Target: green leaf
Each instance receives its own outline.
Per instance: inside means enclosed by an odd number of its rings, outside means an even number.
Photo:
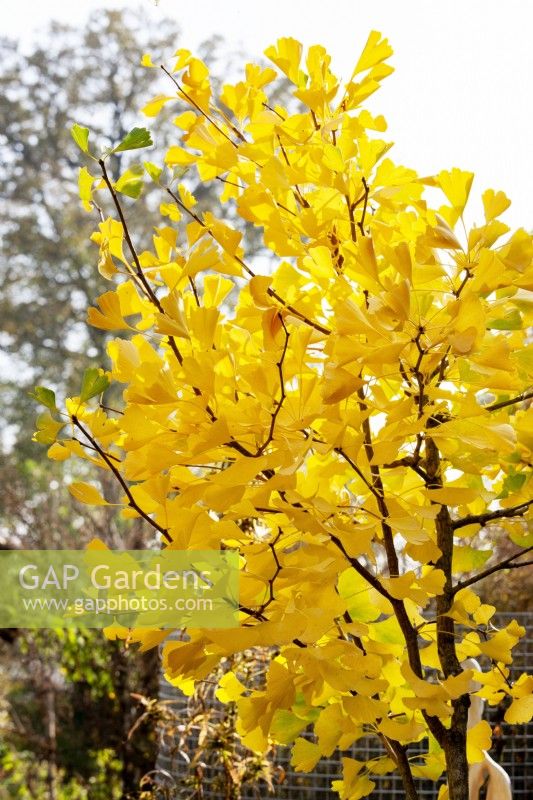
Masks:
[[[88,146],[89,133],[89,129],[78,124],[74,124],[71,129],[71,135],[75,142],[82,151],[87,154],[89,153]]]
[[[145,128],[138,128],[136,127],[131,130],[121,142],[114,148],[112,152],[119,152],[148,147],[154,144],[153,143],[150,132]]]
[[[271,726],[270,733],[276,742],[285,745],[291,744],[300,733],[308,724],[308,719],[303,719],[298,717],[290,711],[285,709],[276,709]]]
[[[109,381],[107,377],[101,373],[99,369],[95,367],[86,369],[83,377],[80,395],[80,400],[83,402],[93,397],[102,393],[109,386]]]
[[[465,546],[454,546],[452,569],[454,573],[459,572],[471,572],[482,567],[494,552],[490,549],[482,550],[465,545]]]
[[[150,177],[154,182],[158,183],[163,170],[159,167],[151,162],[144,162],[144,166],[147,172]]]
[[[497,499],[505,499],[511,494],[518,492],[522,489],[527,479],[526,473],[516,472],[512,472],[506,476],[502,485],[502,489],[500,493],[497,497]],[[515,459],[518,464],[520,459]]]
[[[504,318],[489,320],[486,327],[489,329],[502,330],[518,330],[522,329],[523,325],[522,317],[517,309],[512,309]]]
[[[139,165],[132,165],[118,180],[113,187],[119,192],[134,199],[138,199],[143,189],[143,168]]]
[[[29,396],[52,411],[57,411],[56,400],[54,391],[43,386],[37,386],[34,391],[29,393]]]

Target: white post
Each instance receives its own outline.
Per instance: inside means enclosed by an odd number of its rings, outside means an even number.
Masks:
[[[485,751],[483,761],[469,766],[469,800],[479,800],[480,789],[488,778],[486,800],[512,800],[511,785],[510,778],[503,768]],[[482,719],[484,704],[484,700],[480,697],[471,695],[471,704],[468,715],[468,729],[472,728]],[[464,670],[472,669],[481,672],[480,664],[474,659],[468,659],[461,664]],[[479,690],[482,685],[473,679],[468,687],[471,693]]]

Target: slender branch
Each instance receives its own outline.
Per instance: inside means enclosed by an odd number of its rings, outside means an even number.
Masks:
[[[285,399],[286,399],[285,382],[283,367],[289,343],[289,333],[281,315],[278,311],[278,315],[285,334],[285,339],[281,355],[276,364],[279,373],[280,393],[280,397],[275,406],[274,410],[271,415],[270,429],[267,437],[263,443],[258,449],[256,455],[258,457],[262,455],[273,439],[275,429],[276,421]]]
[[[362,426],[364,435],[364,447],[372,478],[372,484],[369,484],[363,476],[366,484],[376,498],[378,507],[382,516],[381,525],[387,560],[389,576],[394,577],[399,575],[399,561],[394,542],[394,535],[392,529],[387,521],[389,514],[379,466],[372,463],[374,455],[371,430],[367,413],[368,408],[362,386],[358,391],[360,409],[363,416]],[[409,663],[417,677],[424,679],[424,674],[421,661],[417,632],[411,622],[403,601],[393,597],[387,592],[386,596],[392,604],[395,615],[402,632],[406,646]],[[442,747],[447,734],[446,729],[439,718],[424,712],[422,713],[429,729]],[[360,573],[361,565],[357,562],[351,566]],[[382,595],[385,590],[378,580],[371,576],[380,585]],[[356,474],[360,474],[359,467]]]
[[[100,446],[74,414],[72,420],[73,424],[77,427],[90,443],[106,464],[117,480],[122,488],[128,500],[128,505],[133,509],[153,527],[163,535],[167,542],[171,542],[172,539],[167,529],[160,525],[142,509],[135,500],[127,483],[118,469],[109,456]]]
[[[183,88],[174,76],[168,71],[164,65],[160,65],[162,70],[172,81],[177,88],[179,92],[192,106],[196,108],[203,117],[225,138],[235,147],[238,146],[231,138],[196,102]]]
[[[376,498],[378,507],[382,517],[381,525],[390,578],[399,575],[399,562],[397,553],[395,548],[393,531],[387,521],[389,513],[385,497],[384,487],[379,466],[373,462],[374,452],[372,441],[372,436],[369,418],[367,413],[368,409],[363,386],[358,389],[359,406],[362,416],[362,426],[364,437],[364,448],[372,479],[372,492]]]
[[[141,283],[148,298],[154,305],[161,314],[166,314],[159,300],[153,291],[145,276],[135,247],[131,238],[126,220],[119,200],[116,192],[109,178],[104,161],[100,159],[99,163],[101,167],[103,178],[109,190],[122,225],[126,241],[136,268],[136,276]],[[183,357],[177,345],[174,337],[170,335],[167,337],[169,345],[181,367],[183,363]],[[209,404],[206,404],[206,410],[212,422],[215,422],[217,419]],[[190,282],[197,303],[199,306],[199,299],[193,279],[191,277]],[[198,387],[191,386],[195,396],[200,397],[202,394]],[[202,224],[198,217],[194,214],[191,215]],[[179,202],[178,198],[171,193],[176,202]],[[183,209],[188,210],[184,204],[180,203]]]
[[[473,524],[478,524],[482,526],[491,521],[503,518],[510,518],[518,516],[523,516],[531,505],[533,504],[533,499],[512,507],[500,509],[494,511],[476,515],[468,515],[451,523],[454,530]]]
[[[337,536],[332,533],[328,533],[331,540],[343,554],[347,560],[357,573],[373,588],[381,595],[392,603],[394,602],[394,598],[390,594],[382,585],[378,578],[375,576],[354,557],[350,556],[346,550],[342,542]]]
[[[515,397],[505,401],[496,402],[486,406],[484,408],[489,411],[494,411],[516,404],[520,403],[529,399],[533,398],[533,390],[528,390]]]
[[[348,194],[344,195],[346,203],[350,222],[350,228],[352,241],[355,242],[357,241],[357,237],[356,226],[354,215],[354,206],[352,205]]]
[[[99,403],[99,407],[104,410],[119,414],[120,415],[124,415],[124,411],[110,407],[101,403]]]
[[[286,121],[286,119],[280,112],[273,108],[267,103],[266,102],[262,102],[262,106],[276,114],[282,121]]]
[[[193,277],[189,275],[189,284],[193,293],[197,307],[200,307],[200,301],[196,285]]]
[[[309,203],[302,194],[299,187],[296,183],[294,191],[293,189],[293,194],[297,202],[299,202],[301,206],[305,208],[309,208]],[[290,167],[291,165],[287,153],[283,144],[280,136],[278,132],[276,135],[285,161],[287,166]]]
[[[471,271],[469,268],[465,268],[465,275],[458,289],[453,292],[453,293],[457,299],[458,298],[466,284],[472,275]]]
[[[165,313],[163,308],[159,300],[153,291],[143,271],[138,254],[132,240],[124,214],[116,192],[109,177],[104,160],[100,159],[98,163],[101,167],[103,179],[110,193],[123,228],[124,236],[136,269],[136,276],[148,298],[162,315]],[[178,348],[173,336],[168,336],[168,342],[180,365],[183,363],[183,358]]]
[[[470,586],[503,569],[517,569],[525,566],[529,566],[533,565],[532,560],[515,563],[516,559],[532,551],[533,551],[533,545],[524,549],[518,553],[516,553],[493,566],[476,575],[457,583],[453,590],[454,594],[469,586]]]
[[[84,447],[85,447],[96,452],[100,455],[100,451],[95,447],[93,445],[82,442],[81,440],[74,436],[73,436],[71,441],[75,441]],[[120,458],[109,453],[106,453],[107,457],[121,464]]]
[[[429,481],[429,477],[425,471],[419,466],[419,458],[414,454],[411,456],[407,456],[382,465],[383,469],[390,469],[407,466],[418,474],[426,483]]]
[[[438,377],[435,386],[438,387],[444,380],[447,367],[449,366],[448,357],[451,351],[451,346],[448,345],[439,364],[431,374],[429,380],[431,381],[434,377]],[[455,297],[459,298],[469,279],[473,274],[471,270],[467,268],[465,277],[457,290],[453,292]]]
[[[368,205],[369,191],[369,187],[364,177],[362,177],[362,181],[364,188],[364,202],[363,209],[360,222],[357,224],[360,230],[363,237],[366,235],[364,229],[364,224]]]
[[[459,674],[461,670],[455,644],[455,622],[448,614],[452,605],[454,596],[452,578],[453,536],[452,520],[447,505],[441,505],[435,521],[437,545],[441,553],[434,566],[444,573],[445,581],[442,591],[436,598],[437,619],[436,624],[437,648],[441,669],[445,678]],[[450,729],[442,729],[442,739],[437,739],[445,751],[448,770],[450,769],[450,753],[457,741],[466,743],[467,714],[470,701],[466,694],[452,700],[452,720]],[[429,480],[426,486],[442,487],[441,462],[440,453],[432,437],[428,434],[425,441],[426,467]],[[439,424],[435,416],[428,419],[428,427],[434,427]]]
[[[414,780],[410,762],[407,756],[407,748],[395,740],[389,739],[388,741],[393,753],[393,757],[395,761],[402,780],[406,800],[417,800],[420,796]]]
[[[109,177],[104,159],[100,159],[98,162],[101,169],[103,179],[111,195],[114,204],[122,225],[125,239],[136,269],[136,274],[147,296],[162,313],[163,310],[144,274],[138,254],[132,240],[122,207],[118,198],[117,194]]]
[[[220,108],[216,108],[217,111],[222,118],[235,134],[240,141],[244,143],[248,143],[247,139],[231,120],[225,112]]]
[[[357,465],[348,455],[341,446],[334,448],[335,452],[339,454],[351,467],[354,471],[367,487],[372,494],[377,498],[375,499],[380,499],[380,495],[378,493],[376,489],[372,484],[365,476],[361,469]]]

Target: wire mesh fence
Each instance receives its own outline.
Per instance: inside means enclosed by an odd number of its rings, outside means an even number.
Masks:
[[[346,753],[335,752],[331,757],[322,759],[312,772],[303,774],[292,771],[290,764],[290,748],[278,747],[269,757],[272,763],[271,785],[261,777],[242,786],[238,796],[244,800],[273,797],[277,800],[333,800],[339,796],[331,788],[332,781],[340,778],[342,755],[365,760],[384,755],[376,739],[366,738],[356,742]],[[511,779],[513,800],[530,800],[533,796],[533,724],[522,726],[509,726],[503,719],[506,705],[495,707],[485,706],[485,716],[493,730],[493,742],[490,754],[506,771]],[[177,738],[167,737],[159,753],[157,768],[162,783],[166,788],[168,798],[194,798],[194,786],[186,779],[191,773],[182,749],[176,746]],[[529,612],[499,613],[494,620],[498,626],[504,626],[515,618],[526,630],[526,634],[513,651],[514,659],[510,679],[515,679],[523,672],[533,672],[533,613]],[[209,800],[222,800],[227,796],[223,790],[223,766],[213,767],[207,763],[202,766],[202,793],[195,795]],[[373,777],[376,785],[370,796],[371,800],[399,800],[405,796],[399,776],[394,774]],[[162,675],[160,685],[160,699],[169,704],[178,719],[185,720],[188,710],[188,700],[165,680]],[[419,800],[436,800],[440,783],[418,779]],[[213,699],[218,716],[222,717],[226,710]],[[197,742],[190,740],[190,752],[194,751]],[[417,749],[413,745],[409,755],[414,755]]]

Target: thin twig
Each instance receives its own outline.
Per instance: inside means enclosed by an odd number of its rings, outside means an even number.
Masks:
[[[174,76],[168,71],[164,65],[160,65],[162,70],[172,81],[177,88],[179,92],[192,106],[196,108],[205,119],[225,138],[235,147],[239,147],[238,146],[225,131],[223,131],[220,127],[196,102],[183,88]]]
[[[392,603],[394,602],[394,598],[383,586],[377,577],[375,576],[354,557],[350,556],[346,550],[342,542],[337,536],[332,533],[329,533],[330,540],[336,545],[356,572],[373,588],[381,595]]]
[[[533,550],[533,545],[532,545],[513,555],[493,566],[476,575],[457,583],[452,592],[455,594],[465,588],[474,584],[499,571],[505,569],[517,569],[526,566],[532,566],[533,560],[515,563],[516,559],[524,555]]]
[[[364,201],[363,210],[360,222],[357,224],[361,232],[362,236],[366,236],[364,229],[364,224],[368,205],[369,191],[369,187],[364,177],[362,177],[362,181],[364,188]]]
[[[159,300],[153,291],[143,271],[138,254],[131,238],[126,220],[116,192],[110,179],[103,158],[98,161],[102,171],[102,176],[112,198],[123,228],[124,236],[136,269],[135,274],[143,289],[147,297],[153,304],[161,314],[165,313],[163,308]],[[168,342],[177,359],[179,364],[182,365],[183,359],[173,336],[168,336]]]
[[[518,516],[523,516],[533,503],[533,499],[508,508],[499,509],[494,511],[476,515],[469,515],[452,522],[452,526],[454,530],[473,524],[478,524],[482,526],[491,521],[503,518],[510,518]]]
[[[285,334],[285,339],[281,355],[279,360],[276,364],[278,370],[280,387],[280,396],[271,415],[271,420],[269,432],[267,437],[263,443],[258,449],[256,453],[257,457],[261,456],[273,439],[275,428],[277,418],[281,410],[283,403],[286,398],[285,385],[285,380],[283,371],[283,367],[289,343],[289,333],[281,315],[278,311],[278,315]]]
[[[494,411],[519,403],[527,400],[533,398],[533,390],[529,390],[524,392],[519,395],[508,400],[499,402],[493,403],[484,407],[487,411]]]
[[[83,434],[104,461],[117,480],[122,488],[128,500],[128,505],[164,536],[167,542],[171,542],[172,539],[167,529],[160,525],[145,512],[140,507],[135,500],[127,483],[118,469],[109,456],[100,446],[74,414],[71,419],[73,423]]]

